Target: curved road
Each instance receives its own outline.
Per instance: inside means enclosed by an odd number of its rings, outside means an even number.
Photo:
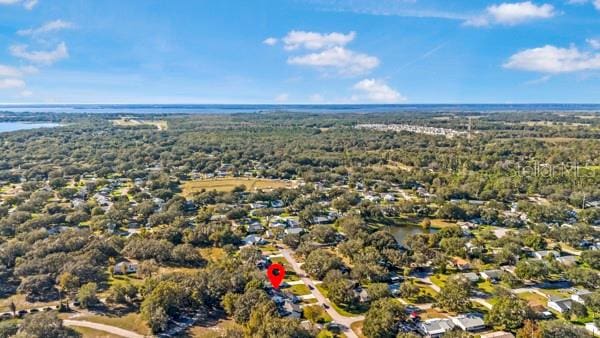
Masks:
[[[355,323],[355,322],[364,320],[364,316],[359,316],[347,317],[340,314],[332,307],[331,303],[316,287],[314,282],[310,279],[306,277],[306,274],[299,264],[294,258],[290,249],[280,249],[283,256],[291,265],[298,276],[302,276],[301,279],[311,290],[311,292],[318,301],[319,304],[328,304],[327,312],[335,322],[343,326],[342,331],[348,338],[359,338],[351,328],[351,324]]]
[[[65,326],[76,326],[89,328],[109,333],[123,337],[130,338],[144,338],[144,336],[132,331],[130,331],[113,326],[106,325],[87,321],[82,321],[65,319],[63,322]]]

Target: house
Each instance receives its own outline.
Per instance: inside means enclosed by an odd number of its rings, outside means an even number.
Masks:
[[[271,207],[274,208],[282,208],[284,205],[283,201],[279,200],[276,200],[271,202]]]
[[[515,338],[515,337],[512,333],[501,331],[498,331],[490,333],[484,334],[483,334],[479,337],[484,338]]]
[[[254,203],[249,204],[252,209],[262,209],[267,207],[267,202],[259,201],[258,201]]]
[[[301,318],[302,314],[302,310],[298,304],[294,304],[291,300],[286,299],[283,304],[280,311],[283,316],[288,316],[292,318],[299,319]]]
[[[368,290],[363,289],[357,290],[359,289],[355,290],[354,291],[355,295],[358,297],[360,302],[362,303],[366,303],[370,301],[370,297],[367,291]]]
[[[255,235],[247,235],[243,240],[244,244],[247,245],[261,245],[266,243],[266,242],[262,237]]]
[[[569,256],[564,256],[556,258],[557,261],[562,264],[568,266],[573,266],[577,264],[578,257],[573,255],[567,255]]]
[[[470,314],[460,315],[455,317],[451,317],[452,322],[458,327],[465,331],[473,332],[485,329],[485,324],[481,315],[472,313]]]
[[[590,322],[585,324],[585,329],[591,333],[595,336],[600,336],[600,329],[594,322]]]
[[[385,194],[383,197],[384,200],[388,202],[392,202],[396,200],[397,199],[393,196],[395,195],[389,194]]]
[[[500,280],[504,272],[502,270],[496,269],[492,269],[494,270],[486,270],[481,272],[480,274],[483,279],[492,281],[496,282]]]
[[[585,305],[587,301],[588,301],[592,294],[593,293],[588,290],[578,290],[577,292],[572,295],[571,296],[571,300]]]
[[[557,258],[560,257],[560,253],[556,252],[558,251],[548,250],[543,250],[541,251],[537,251],[533,252],[533,255],[535,258],[542,259],[551,255],[555,257],[553,258]]]
[[[263,226],[258,222],[253,222],[247,225],[247,232],[250,233],[260,233],[264,231]]]
[[[549,300],[547,304],[548,307],[560,313],[562,313],[571,309],[572,304],[572,300],[570,299],[559,299],[555,300]]]
[[[420,333],[426,336],[434,338],[442,337],[445,332],[452,330],[455,326],[452,320],[443,318],[432,318],[419,323],[417,329]]]
[[[289,228],[285,229],[285,233],[288,235],[293,234],[298,234],[298,235],[304,232],[304,228],[296,227],[292,227],[294,228]]]
[[[533,313],[537,319],[550,319],[554,316],[552,312],[551,312],[545,307],[541,305],[536,305],[530,307],[533,312]]]
[[[466,273],[462,273],[461,275],[465,278],[470,282],[472,283],[476,283],[479,281],[479,277],[476,273],[470,272]]]
[[[134,263],[124,261],[114,265],[113,269],[113,273],[116,274],[123,274],[136,273],[138,265]]]
[[[461,271],[470,270],[471,268],[469,262],[459,257],[453,257],[452,259],[452,263],[457,269]]]

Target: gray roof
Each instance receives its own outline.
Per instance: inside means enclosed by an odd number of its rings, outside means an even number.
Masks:
[[[479,328],[480,328],[486,325],[485,324],[481,316],[476,314],[468,314],[464,315],[460,315],[455,317],[452,317],[452,320],[456,325],[461,327],[467,330]]]
[[[421,330],[426,334],[440,334],[445,332],[454,328],[454,323],[449,319],[434,318],[436,319],[431,319],[424,321],[420,323]]]

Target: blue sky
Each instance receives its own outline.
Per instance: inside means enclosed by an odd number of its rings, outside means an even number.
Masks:
[[[600,103],[600,0],[512,1],[454,0],[270,0],[237,1],[165,0],[0,0],[0,103],[536,103],[549,102],[572,103]]]

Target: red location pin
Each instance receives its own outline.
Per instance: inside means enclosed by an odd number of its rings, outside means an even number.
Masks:
[[[274,263],[269,266],[267,270],[267,275],[272,285],[275,289],[278,289],[285,276],[285,270],[284,266],[278,263]]]

